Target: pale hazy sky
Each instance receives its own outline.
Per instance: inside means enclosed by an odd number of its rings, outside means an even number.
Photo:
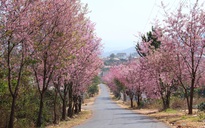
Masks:
[[[87,3],[88,5],[89,10],[92,12],[88,14],[88,15],[92,21],[96,23],[96,32],[99,37],[102,38],[102,42],[104,46],[104,51],[119,50],[128,48],[133,46],[134,47],[137,40],[137,37],[134,36],[139,34],[139,32],[143,33],[148,31],[151,30],[152,23],[153,23],[155,18],[160,19],[162,19],[164,13],[161,7],[161,0],[81,0],[82,3]],[[163,0],[163,3],[168,6],[168,8],[176,9],[176,8],[180,1],[183,2],[190,1],[188,0]]]

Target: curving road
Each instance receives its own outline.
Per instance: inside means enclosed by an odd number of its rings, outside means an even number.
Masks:
[[[103,84],[100,84],[101,92],[101,93],[97,98],[93,106],[92,107],[93,113],[94,113],[92,118],[90,119],[85,123],[81,125],[74,127],[75,128],[169,128],[169,127],[162,123],[143,115],[134,113],[130,110],[128,110],[121,108],[115,103],[110,99],[109,94],[107,87]]]

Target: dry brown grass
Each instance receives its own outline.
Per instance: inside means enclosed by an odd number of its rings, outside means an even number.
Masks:
[[[171,126],[173,128],[204,128],[204,122],[200,122],[199,120],[200,120],[198,116],[197,117],[197,113],[193,115],[187,115],[187,113],[183,111],[180,111],[172,110],[171,109],[167,111],[158,112],[160,111],[150,112],[146,113],[146,115],[148,115],[164,122]],[[144,114],[144,111],[144,110],[134,110],[135,112]],[[149,111],[150,110],[146,110],[145,111]]]

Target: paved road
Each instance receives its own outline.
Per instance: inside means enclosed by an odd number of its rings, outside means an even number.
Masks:
[[[93,106],[92,107],[94,113],[93,117],[83,124],[75,127],[76,128],[169,128],[169,127],[162,123],[157,121],[158,120],[150,119],[149,117],[142,115],[134,113],[130,110],[126,110],[121,108],[116,104],[109,98],[109,94],[108,90],[105,85],[101,84],[100,86],[101,90],[101,93],[96,100]]]

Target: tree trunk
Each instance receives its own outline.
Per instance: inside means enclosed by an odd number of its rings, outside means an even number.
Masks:
[[[55,89],[55,93],[54,104],[54,118],[53,123],[56,124],[58,123],[57,120],[56,105],[57,99],[57,89]]]
[[[62,109],[62,115],[61,120],[66,120],[66,114],[67,100],[68,88],[68,84],[64,84],[64,89],[63,94],[61,93],[59,88],[57,88],[58,90],[58,92],[62,101],[63,104]],[[58,85],[58,87],[59,87],[59,86]]]
[[[13,128],[14,126],[14,116],[15,112],[16,98],[18,97],[14,96],[12,98],[12,103],[11,107],[10,118],[8,128]]]
[[[192,103],[193,101],[193,97],[190,97],[190,106],[188,108],[188,114],[191,115],[193,114],[193,110],[192,112],[193,107]]]
[[[170,108],[170,99],[171,91],[168,91],[166,97],[166,102],[165,100],[166,108],[166,109]]]
[[[185,97],[187,102],[188,110],[188,114],[192,113],[192,107],[190,107],[190,100],[192,99],[189,99],[189,95],[188,94],[187,89],[183,89],[185,90]],[[190,96],[190,98],[191,98],[191,97]]]
[[[134,96],[132,92],[130,90],[129,92],[130,103],[130,107],[133,108],[133,98]]]
[[[65,88],[64,86],[64,93],[62,101],[63,102],[62,111],[62,120],[66,120],[66,111],[67,101],[67,97],[66,99],[67,95],[67,90],[68,92],[67,87],[69,85],[64,84]]]
[[[68,117],[72,118],[73,116],[73,112],[72,108],[73,104],[73,100],[72,87],[72,83],[71,83],[68,88],[69,92],[69,104],[68,108],[69,106],[68,111],[67,115],[68,113]]]
[[[133,96],[130,96],[131,106],[132,109],[133,107]]]
[[[65,120],[66,118],[66,99],[61,100],[63,101],[62,114],[62,120]]]
[[[43,105],[44,105],[43,100],[44,96],[44,92],[42,92],[40,96],[40,103],[38,115],[37,122],[37,127],[41,127],[42,123],[42,119]]]
[[[190,101],[188,109],[188,113],[189,115],[193,114],[193,104],[194,90],[194,85],[192,85],[190,91]]]
[[[141,100],[140,102],[141,99],[140,94],[137,94],[137,107],[140,108],[141,106]]]
[[[68,117],[72,118],[73,116],[72,106],[73,106],[72,100],[69,100],[69,104],[68,113],[67,112],[68,116]]]
[[[123,91],[123,101],[126,102],[127,100],[125,91]]]
[[[77,114],[78,114],[78,101],[77,103],[78,99],[77,96],[74,96],[73,100],[74,98],[74,113]]]
[[[164,99],[167,99],[163,97],[163,96],[162,94],[161,98],[163,105],[163,106],[162,110],[166,110],[167,106],[166,108],[166,100]]]
[[[163,98],[162,97],[163,105],[163,110],[165,110],[169,108],[170,108],[170,101],[171,100],[167,99],[167,97]]]
[[[170,106],[169,100],[166,100],[165,103],[165,109],[164,107],[165,110],[171,107]]]
[[[82,101],[82,97],[80,95],[79,97],[79,101],[78,108],[79,112],[81,112]]]
[[[16,101],[18,94],[20,82],[23,68],[24,64],[23,65],[24,59],[23,51],[22,54],[21,59],[20,68],[18,73],[17,84],[16,84],[14,92],[12,90],[12,80],[15,80],[13,79],[12,78],[12,69],[10,65],[11,63],[10,64],[11,55],[10,57],[12,49],[10,49],[10,41],[8,41],[8,55],[7,60],[8,72],[7,79],[10,95],[11,93],[12,98],[12,102],[10,116],[9,123],[8,127],[11,128],[15,127],[14,126],[14,119],[15,111]]]
[[[192,69],[191,74],[191,79],[192,77],[191,81],[190,96],[190,102],[188,108],[188,113],[189,115],[193,114],[192,110],[193,104],[194,91],[194,87],[196,78],[196,74],[197,68],[195,68],[195,52],[196,52],[192,46],[191,51],[191,60],[192,58],[191,63],[191,68],[192,66],[191,71]],[[199,64],[199,61],[198,62]]]

